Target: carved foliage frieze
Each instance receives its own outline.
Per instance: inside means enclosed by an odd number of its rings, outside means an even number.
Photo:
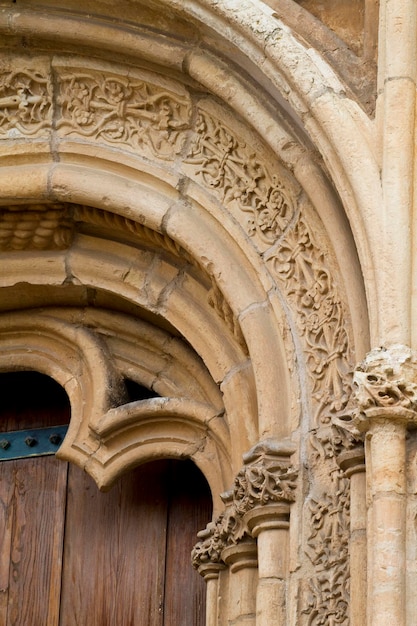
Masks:
[[[172,158],[180,152],[185,138],[184,131],[189,127],[191,112],[190,100],[186,94],[180,95],[165,87],[137,78],[95,71],[75,70],[63,70],[59,78],[59,91],[58,102],[61,108],[57,128],[63,135],[77,135],[116,145],[127,146],[161,158]]]
[[[263,245],[271,245],[285,232],[294,216],[296,207],[291,193],[287,188],[283,180],[270,172],[264,158],[250,145],[222,122],[207,112],[200,109],[194,130],[195,136],[190,152],[185,162],[193,166],[195,175],[203,182],[205,186],[219,194],[222,202],[227,206],[235,206],[247,216],[244,222],[248,235],[257,239]]]
[[[47,74],[38,70],[22,69],[16,69],[0,74],[0,138],[4,139],[35,135],[44,129],[50,129],[52,118],[52,86]]]
[[[306,616],[308,626],[323,626],[327,624],[342,624],[346,626],[349,622],[348,608],[349,604],[349,583],[350,575],[349,568],[350,506],[349,483],[341,471],[335,468],[331,475],[331,479],[327,493],[323,491],[319,497],[312,497],[308,504],[308,524],[309,532],[306,551],[315,568],[315,574],[309,581],[307,594],[306,607],[303,612]]]

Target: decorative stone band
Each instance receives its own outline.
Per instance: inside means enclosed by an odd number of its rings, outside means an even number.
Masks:
[[[337,426],[345,429],[358,438],[369,429],[370,422],[375,419],[387,419],[409,423],[417,423],[417,354],[407,346],[396,344],[387,348],[383,347],[372,350],[356,368],[353,379],[353,398],[354,409],[347,420],[335,420]]]
[[[290,465],[289,458],[295,449],[290,442],[279,442],[269,439],[257,444],[243,457],[244,465],[235,478],[233,489],[221,495],[226,507],[215,521],[209,523],[206,528],[198,533],[199,540],[192,552],[192,564],[206,579],[212,577],[225,567],[230,547],[250,543],[250,538],[257,536],[264,524],[269,528],[286,528],[289,524],[290,504],[294,501],[298,472]]]

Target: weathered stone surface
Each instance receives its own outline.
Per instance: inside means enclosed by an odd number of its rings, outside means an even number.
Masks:
[[[163,457],[191,458],[205,474],[213,494],[214,516],[194,550],[194,563],[207,582],[207,626],[372,626],[411,625],[415,622],[416,546],[416,422],[417,400],[415,310],[415,139],[417,24],[414,0],[373,0],[266,0],[149,0],[122,1],[0,0],[0,371],[36,369],[52,376],[66,389],[72,406],[71,424],[59,456],[83,467],[104,490],[136,464]],[[130,402],[128,387],[136,382],[160,396]]]

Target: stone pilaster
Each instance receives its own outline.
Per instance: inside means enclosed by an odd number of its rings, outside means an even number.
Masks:
[[[368,626],[406,626],[406,600],[405,596],[406,582],[406,482],[405,478],[406,460],[406,433],[409,425],[417,422],[417,356],[411,349],[400,345],[395,345],[387,349],[381,348],[373,350],[357,368],[354,377],[356,409],[351,424],[358,434],[365,434],[365,450],[367,481],[368,521],[367,525],[368,549]]]

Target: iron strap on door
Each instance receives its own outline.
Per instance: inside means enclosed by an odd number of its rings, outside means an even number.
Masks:
[[[63,440],[68,429],[68,425],[63,425],[44,428],[31,429],[5,432],[0,434],[0,461],[11,460],[55,454],[59,448]]]

